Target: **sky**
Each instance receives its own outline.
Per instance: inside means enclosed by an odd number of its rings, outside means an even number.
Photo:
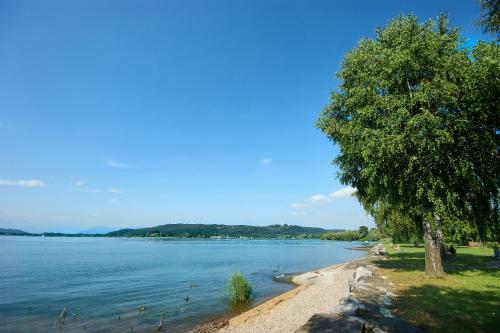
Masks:
[[[475,0],[429,1],[300,1],[252,0],[173,1],[89,0],[45,1],[1,0],[0,8],[0,227],[14,227],[33,232],[48,231],[75,232],[96,226],[121,227],[138,227],[172,223],[210,223],[264,225],[282,223],[331,228],[355,229],[362,225],[375,226],[352,195],[353,189],[338,182],[336,167],[330,163],[339,150],[315,127],[315,123],[331,92],[340,83],[334,78],[344,54],[355,46],[362,37],[373,37],[375,29],[401,13],[412,13],[425,20],[447,10],[452,26],[461,26],[463,34],[472,41],[484,38],[474,22],[479,16],[479,8]]]

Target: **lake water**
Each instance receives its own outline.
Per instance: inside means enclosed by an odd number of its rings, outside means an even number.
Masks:
[[[11,237],[0,236],[0,332],[154,332],[160,321],[161,313],[165,313],[165,330],[169,332],[183,332],[202,322],[230,311],[225,292],[227,281],[232,272],[240,271],[250,279],[254,290],[254,304],[275,295],[291,289],[291,285],[276,281],[272,276],[307,271],[362,257],[366,253],[347,249],[361,243],[312,240],[245,240],[163,239]],[[66,305],[67,309],[66,318],[61,328],[57,323],[59,315]],[[145,308],[142,313],[138,309],[142,304]]]

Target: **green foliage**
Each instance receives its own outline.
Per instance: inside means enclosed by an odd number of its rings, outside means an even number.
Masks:
[[[369,233],[369,231],[368,227],[364,226],[360,226],[358,232],[360,238],[363,239],[367,237]]]
[[[368,39],[362,40],[357,47],[346,55],[338,76],[342,81],[339,92],[332,93],[330,105],[325,109],[317,125],[326,135],[340,146],[340,154],[334,161],[340,168],[340,179],[345,184],[350,184],[357,188],[357,194],[370,202],[377,202],[382,199],[393,205],[397,204],[426,211],[446,208],[457,199],[453,189],[468,171],[468,166],[456,152],[454,138],[454,124],[458,109],[458,105],[468,59],[466,50],[461,50],[461,41],[457,31],[448,28],[443,18],[419,24],[415,16],[401,16],[394,20],[384,29],[378,29],[374,40]]]
[[[367,236],[364,238],[368,241],[378,241],[384,238],[382,234],[379,230],[378,228],[371,228]]]
[[[481,18],[478,23],[482,26],[484,32],[489,33],[500,35],[500,0],[479,0],[481,12]]]
[[[473,225],[463,220],[457,219],[450,220],[446,218],[443,225],[443,229],[445,237],[445,241],[448,243],[463,245],[467,245],[470,240],[478,239],[477,234],[478,236],[477,229]]]
[[[228,282],[227,289],[228,296],[230,300],[230,302],[234,305],[251,302],[252,296],[252,287],[249,281],[244,277],[242,273],[236,271],[230,278]]]
[[[360,240],[360,236],[358,231],[354,230],[350,230],[352,231],[331,232],[323,234],[321,237],[322,240],[334,240],[351,241]]]
[[[359,230],[352,230],[332,232],[324,233],[321,237],[322,240],[330,240],[349,241],[364,240],[373,241],[377,241],[383,238],[382,234],[380,232],[377,228],[373,228],[368,232],[368,227],[364,226],[360,226]]]
[[[339,178],[342,183],[357,188],[356,195],[367,210],[374,215],[378,226],[384,233],[404,239],[419,235],[423,220],[434,230],[442,229],[444,224],[459,226],[456,221],[464,221],[477,228],[480,234],[495,234],[498,239],[498,187],[500,162],[498,163],[500,74],[500,50],[497,43],[479,43],[472,52],[464,46],[458,30],[449,28],[446,16],[421,23],[412,15],[398,17],[383,28],[377,29],[375,39],[362,39],[356,48],[347,53],[337,76],[342,82],[338,91],[332,93],[329,104],[320,115],[318,126],[341,150],[334,162],[339,168]],[[430,232],[432,238],[439,238]]]
[[[135,229],[123,229],[108,233],[107,236],[131,237],[171,237],[194,238],[227,237],[238,238],[238,237],[257,238],[319,238],[321,234],[328,231],[321,228],[305,227],[283,224],[285,225],[255,226],[239,225],[201,224],[166,224],[154,227]]]

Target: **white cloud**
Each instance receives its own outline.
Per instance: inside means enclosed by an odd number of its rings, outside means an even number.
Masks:
[[[269,156],[268,158],[264,158],[260,160],[261,164],[269,164],[273,161],[272,160]]]
[[[315,194],[317,195],[313,195],[305,199],[306,202],[317,203],[321,203],[328,202],[329,200],[329,198],[322,194]]]
[[[105,164],[110,167],[120,169],[130,169],[134,168],[130,165],[119,161],[109,159],[105,161]]]
[[[290,208],[304,208],[309,206],[308,204],[300,202],[294,202],[296,203],[292,203],[288,206],[290,206]]]
[[[122,190],[114,188],[110,188],[112,189],[108,189],[107,192],[117,194],[122,194],[123,192]]]
[[[75,187],[81,187],[85,185],[87,181],[88,180],[77,180],[74,184]]]
[[[332,193],[328,196],[321,194],[316,194],[306,198],[301,202],[295,202],[290,204],[289,207],[293,209],[296,209],[309,207],[313,204],[319,204],[326,203],[330,202],[339,198],[349,197],[357,191],[354,187],[346,187]]]
[[[293,216],[302,216],[307,215],[307,212],[305,211],[295,211],[290,214]]]
[[[47,186],[44,181],[40,180],[4,180],[0,179],[0,185],[11,186],[32,187],[47,187]]]
[[[345,187],[345,188],[338,190],[330,194],[330,197],[334,199],[339,198],[349,197],[357,191],[355,188],[351,187]]]

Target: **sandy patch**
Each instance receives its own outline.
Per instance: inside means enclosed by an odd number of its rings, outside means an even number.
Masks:
[[[292,281],[300,286],[288,292],[278,296],[229,320],[227,325],[217,331],[223,333],[240,333],[281,332],[286,333],[293,332],[306,323],[313,314],[331,312],[340,299],[349,294],[348,279],[352,277],[354,270],[346,267],[346,263],[306,273],[294,277]]]

